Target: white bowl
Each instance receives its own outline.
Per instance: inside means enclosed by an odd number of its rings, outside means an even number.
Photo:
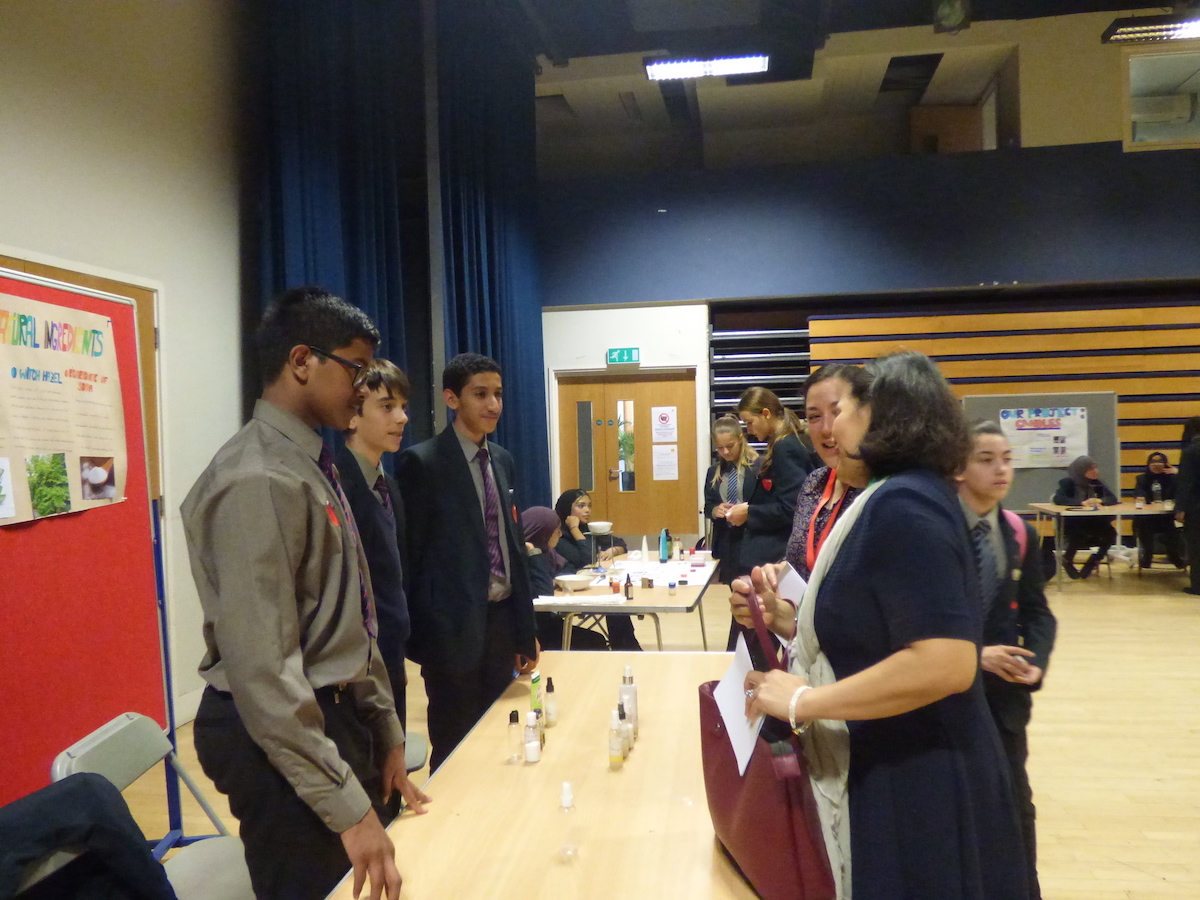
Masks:
[[[599,535],[607,535],[611,533],[613,523],[605,521],[593,521],[588,523],[589,531],[594,534]]]
[[[568,593],[572,593],[576,590],[583,590],[588,588],[593,580],[594,576],[586,574],[565,574],[554,577],[555,583],[561,587]]]

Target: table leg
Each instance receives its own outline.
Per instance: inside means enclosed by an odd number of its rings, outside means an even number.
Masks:
[[[653,621],[656,631],[657,647],[660,652],[663,650],[663,646],[660,621],[657,613],[646,613]]]
[[[704,650],[707,652],[709,648],[708,645],[706,631],[706,627],[703,608],[703,592],[700,599],[697,604],[697,608],[699,616],[702,635],[702,641]]]
[[[1064,541],[1065,530],[1064,521],[1065,517],[1060,514],[1055,517],[1055,553],[1057,565],[1056,584],[1058,592],[1062,591],[1063,583],[1065,551]]]
[[[570,650],[572,631],[572,625],[573,613],[566,613],[563,618],[562,650],[566,651]]]

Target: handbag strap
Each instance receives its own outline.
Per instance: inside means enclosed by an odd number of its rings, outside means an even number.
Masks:
[[[784,670],[784,666],[780,660],[775,650],[765,623],[762,611],[759,606],[756,592],[751,584],[748,604],[754,623],[754,629],[764,656],[772,669]]]

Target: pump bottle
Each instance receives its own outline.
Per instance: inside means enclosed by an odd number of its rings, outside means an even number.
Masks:
[[[632,727],[634,739],[637,739],[639,731],[639,718],[637,694],[637,687],[633,680],[632,669],[631,665],[625,665],[624,673],[619,691],[619,699],[624,705],[629,722]]]

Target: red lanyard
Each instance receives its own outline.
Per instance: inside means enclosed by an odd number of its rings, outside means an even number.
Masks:
[[[837,503],[831,511],[819,539],[815,539],[818,518],[821,511],[832,498],[834,488],[837,482],[836,471],[831,469],[827,482],[819,503],[814,510],[808,527],[806,560],[810,573],[815,567],[817,556],[836,520],[849,492],[849,488],[845,486],[842,494]]]

